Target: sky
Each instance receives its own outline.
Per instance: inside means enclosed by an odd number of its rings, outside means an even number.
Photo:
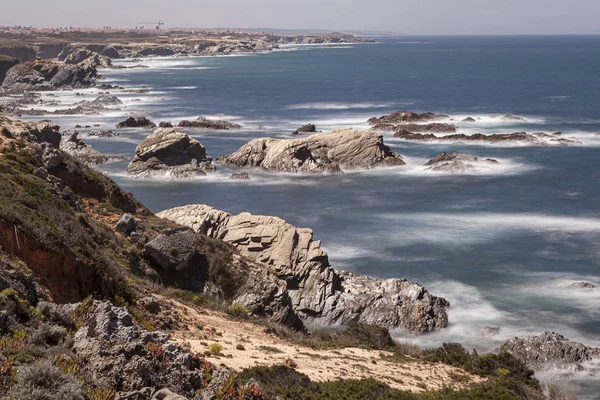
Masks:
[[[294,29],[369,30],[416,34],[600,34],[600,0],[100,0],[21,0],[17,1],[1,0],[0,25],[32,25],[40,27],[101,27],[105,26],[133,28],[140,22],[163,20],[168,28],[261,28]]]

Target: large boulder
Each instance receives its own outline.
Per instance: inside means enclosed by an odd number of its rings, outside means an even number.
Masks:
[[[241,129],[243,127],[241,125],[223,120],[208,119],[203,117],[199,117],[199,118],[193,121],[185,120],[180,121],[178,125],[179,127],[194,128],[221,130]]]
[[[190,137],[184,133],[176,132],[176,130],[159,128],[140,143],[136,149],[136,155],[128,166],[128,172],[132,174],[141,175],[166,174],[178,177],[188,177],[207,174],[205,172],[214,172],[216,169],[204,146],[197,140]]]
[[[17,139],[23,139],[30,142],[41,143],[49,143],[54,147],[58,148],[61,141],[60,127],[48,120],[32,122],[19,120],[6,117],[0,117],[0,135],[10,138]]]
[[[579,369],[581,363],[600,357],[600,348],[591,348],[581,343],[572,341],[557,333],[547,331],[538,335],[533,335],[522,337],[514,337],[509,340],[499,347],[498,352],[508,352],[518,359],[522,361],[534,370],[547,370],[557,368],[562,368]]]
[[[68,65],[46,60],[36,60],[19,64],[11,68],[8,72],[1,87],[5,91],[18,92],[34,90],[53,90],[86,88],[94,85],[98,75],[96,68],[92,64],[84,63],[73,65]]]
[[[316,131],[316,126],[313,124],[307,124],[303,126],[292,132],[292,135],[297,135],[303,133],[315,133]]]
[[[401,157],[384,144],[382,136],[370,131],[349,129],[344,129],[322,134],[316,134],[305,138],[291,139],[281,139],[263,138],[255,139],[240,148],[237,152],[220,158],[224,162],[237,167],[258,167],[269,172],[311,173],[340,172],[344,169],[367,169],[382,166],[396,166],[405,164]]]
[[[163,232],[151,241],[146,244],[144,248],[144,257],[149,261],[151,265],[159,274],[165,283],[177,283],[187,289],[203,292],[208,270],[208,262],[205,256],[197,251],[197,247],[198,241],[197,234],[188,228],[177,228]]]
[[[205,205],[189,205],[160,212],[158,216],[189,227],[202,234],[225,241],[236,247],[242,255],[263,265],[265,269],[273,271],[277,278],[284,282],[294,310],[306,321],[343,325],[353,321],[372,323],[388,328],[402,327],[417,334],[448,326],[446,309],[450,305],[445,299],[434,296],[421,286],[403,279],[390,279],[384,280],[369,278],[347,272],[334,270],[329,264],[328,256],[321,248],[321,242],[313,240],[312,229],[298,228],[277,217],[247,214],[232,215]]]

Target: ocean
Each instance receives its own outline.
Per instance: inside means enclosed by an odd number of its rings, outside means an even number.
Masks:
[[[367,118],[384,115],[399,109],[449,114],[457,122],[470,115],[476,123],[458,125],[463,133],[561,132],[582,142],[571,146],[530,147],[521,145],[410,143],[384,133],[384,142],[405,158],[407,166],[326,176],[271,174],[250,170],[251,181],[229,181],[233,169],[217,162],[218,173],[192,180],[138,179],[127,176],[125,161],[99,167],[154,211],[192,203],[204,203],[232,213],[247,212],[281,217],[293,225],[312,228],[316,239],[321,240],[333,267],[382,278],[403,277],[423,284],[430,291],[451,301],[449,328],[420,337],[396,331],[394,337],[429,347],[454,340],[479,351],[490,351],[510,337],[549,330],[600,348],[600,291],[569,288],[573,282],[586,281],[600,286],[600,137],[593,136],[600,131],[600,36],[408,37],[382,38],[377,44],[313,46],[290,46],[271,53],[221,57],[160,58],[117,61],[123,65],[146,64],[151,68],[103,71],[105,83],[150,88],[149,94],[115,94],[126,102],[123,111],[103,116],[51,117],[66,130],[77,124],[98,124],[108,130],[127,113],[146,115],[156,122],[222,114],[225,119],[245,126],[241,131],[189,131],[215,158],[232,152],[254,137],[287,137],[302,124],[313,123],[322,131],[346,127],[367,128]],[[500,161],[486,170],[468,174],[432,173],[422,165],[442,151],[467,153]],[[555,380],[589,399],[599,399],[600,383],[593,367],[578,373],[555,371],[540,375],[543,379]],[[137,144],[151,131],[133,128],[112,139],[83,138],[103,153],[133,156]],[[82,97],[60,94],[65,101],[95,98],[98,90],[85,90]],[[513,114],[525,117],[526,122],[504,121],[489,114]],[[501,328],[498,336],[483,335],[486,326]]]

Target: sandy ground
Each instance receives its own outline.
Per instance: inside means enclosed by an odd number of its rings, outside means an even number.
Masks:
[[[235,320],[223,313],[191,307],[175,301],[162,298],[171,303],[181,322],[187,329],[173,332],[173,339],[182,344],[189,345],[192,352],[205,353],[211,344],[218,343],[223,347],[222,356],[208,356],[207,359],[216,365],[225,366],[236,371],[253,366],[266,366],[282,364],[295,365],[296,370],[309,376],[311,380],[321,382],[340,378],[349,379],[374,378],[386,383],[393,388],[415,391],[422,391],[426,389],[439,389],[445,386],[459,388],[475,382],[481,382],[482,378],[468,374],[461,370],[444,364],[433,364],[420,361],[394,362],[383,360],[381,356],[392,355],[386,352],[351,348],[336,350],[317,350],[299,345],[265,332],[265,328],[250,322]]]

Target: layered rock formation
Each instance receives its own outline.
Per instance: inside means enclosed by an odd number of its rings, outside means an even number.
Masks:
[[[285,291],[290,297],[293,309],[306,321],[328,324],[346,324],[352,321],[366,322],[390,328],[401,327],[413,332],[422,333],[445,327],[448,322],[446,311],[449,304],[445,299],[434,296],[421,286],[403,279],[380,280],[335,270],[329,265],[328,256],[322,249],[319,241],[314,241],[312,230],[295,227],[276,217],[252,215],[248,213],[234,215],[203,205],[189,205],[164,211],[156,215],[189,227],[200,233],[233,245],[245,256],[273,271],[278,280],[285,283]]]
[[[84,88],[93,86],[98,76],[96,68],[90,64],[67,65],[49,61],[36,60],[19,64],[11,68],[6,75],[1,87],[2,91],[19,92],[34,90],[54,90]]]
[[[180,121],[178,125],[179,127],[207,129],[222,130],[240,129],[243,127],[241,125],[223,120],[217,120],[209,119],[202,117],[200,117],[193,121],[185,120]]]
[[[29,142],[42,143],[50,143],[53,147],[58,147],[61,141],[60,127],[48,120],[44,120],[35,122],[30,122],[4,117],[0,117],[0,135],[14,139],[22,139]]]
[[[166,174],[176,177],[190,177],[205,174],[216,170],[204,146],[197,140],[190,137],[171,128],[159,128],[140,143],[136,149],[136,155],[128,166],[128,170],[130,174],[150,176],[156,174]]]
[[[508,352],[518,359],[522,361],[534,370],[545,370],[558,368],[581,369],[580,364],[600,357],[600,348],[591,348],[581,343],[572,341],[557,333],[553,332],[545,332],[541,334],[522,337],[514,337],[503,344],[498,350],[500,352]]]
[[[124,160],[124,157],[116,156],[110,156],[102,154],[91,146],[87,144],[82,140],[78,138],[78,133],[76,132],[64,134],[60,143],[60,149],[68,153],[80,161],[87,165],[96,165],[105,163],[111,161]]]
[[[395,132],[393,136],[399,138],[412,141],[432,142],[471,143],[491,143],[495,144],[508,143],[518,143],[533,146],[562,145],[576,144],[581,143],[577,139],[560,138],[555,135],[551,135],[541,132],[530,134],[523,132],[518,132],[507,134],[490,134],[488,135],[479,133],[470,135],[464,134],[455,134],[440,136],[429,134],[416,133],[405,129],[400,129]]]
[[[392,151],[388,146],[384,145],[382,136],[370,131],[349,129],[343,129],[324,134],[316,134],[305,138],[291,139],[281,139],[263,138],[255,139],[240,148],[237,152],[218,159],[236,167],[259,167],[265,171],[273,172],[310,173],[339,172],[345,169],[367,169],[382,166],[397,166],[405,164],[401,156]]]

